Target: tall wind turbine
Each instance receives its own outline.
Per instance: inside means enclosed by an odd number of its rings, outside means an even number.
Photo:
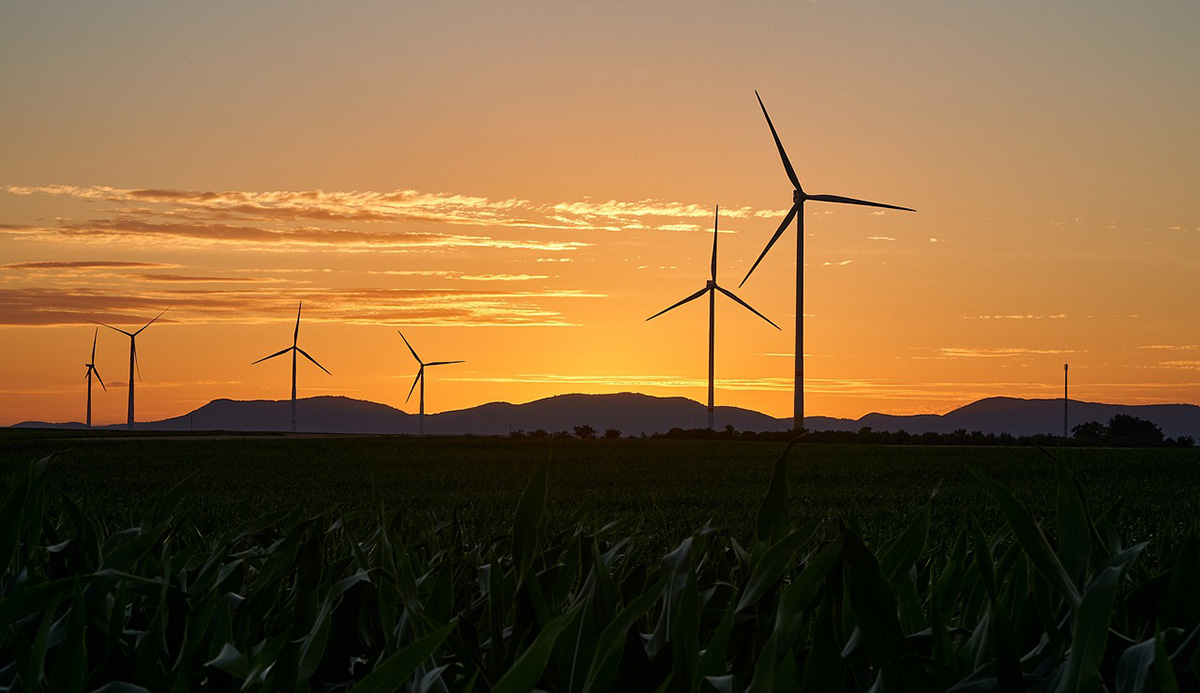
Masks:
[[[766,254],[786,229],[794,217],[796,221],[797,236],[796,283],[795,384],[794,389],[794,430],[803,429],[804,415],[803,334],[804,217],[803,210],[805,201],[826,202],[866,206],[908,211],[916,211],[910,208],[833,195],[813,195],[805,192],[790,162],[761,98],[756,91],[756,97],[767,121],[788,178],[794,187],[793,204],[779,227],[739,286],[743,285]]]
[[[90,361],[86,364],[87,398],[86,425],[89,429],[92,425],[92,379],[93,373],[105,391],[107,390],[95,366],[95,360],[96,344],[98,336],[98,328],[95,329],[93,344]]]
[[[331,375],[329,371],[320,364],[306,352],[298,347],[298,335],[302,305],[301,300],[298,309],[293,341],[293,345],[256,361],[252,365],[292,352],[291,406],[291,432],[296,432],[297,372],[297,354],[302,355],[323,371]]]
[[[715,295],[720,292],[752,312],[776,328],[780,329],[776,324],[731,292],[718,285],[717,280],[717,247],[719,207],[715,210],[714,230],[710,278],[704,288],[650,317],[647,321],[703,296],[706,292],[709,296],[708,390],[708,429],[714,429],[714,371],[715,349]]]
[[[128,390],[127,425],[128,430],[133,430],[135,417],[135,371],[140,376],[140,367],[137,360],[136,351],[136,337],[169,310],[168,308],[137,330],[131,333],[104,323],[95,323],[122,333],[130,338],[130,346]]]
[[[420,382],[419,408],[419,433],[423,434],[423,422],[425,410],[425,380],[423,376],[425,367],[462,363],[466,362],[461,360],[455,361],[432,362],[426,363],[422,361],[413,348],[401,332],[397,330],[412,354],[414,358],[420,366],[412,387],[406,398],[406,403],[410,399],[413,392],[416,388]]]

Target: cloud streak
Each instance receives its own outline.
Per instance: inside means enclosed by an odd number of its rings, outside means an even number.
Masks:
[[[188,324],[256,324],[293,321],[295,301],[304,300],[306,320],[352,324],[495,326],[569,326],[574,324],[561,313],[561,301],[602,298],[606,295],[572,290],[481,291],[452,289],[326,288],[289,292],[285,297],[269,289],[164,288],[132,296],[118,295],[103,289],[26,288],[22,289],[0,289],[0,325],[77,325],[95,321],[113,324],[139,324],[169,306],[173,309],[161,321]]]
[[[330,224],[404,224],[417,223],[551,231],[608,231],[631,230],[692,231],[707,227],[684,222],[653,224],[649,220],[658,218],[680,220],[712,217],[713,209],[708,205],[653,199],[599,202],[590,200],[537,203],[517,198],[494,200],[485,197],[442,192],[431,193],[408,189],[389,191],[197,191],[153,188],[129,189],[104,186],[7,186],[2,190],[18,196],[60,196],[88,202],[116,205],[113,220],[123,220],[126,227],[132,222],[158,221],[164,232],[168,219],[177,232],[190,226],[208,228],[206,235],[246,236],[250,226],[264,232],[269,225],[291,224],[295,231],[314,231],[308,224],[320,228]],[[721,209],[723,218],[760,218],[778,216],[785,212],[732,206]],[[9,233],[20,233],[22,229],[9,226]],[[452,238],[462,238],[455,234],[435,234]],[[103,227],[99,220],[89,225]],[[68,230],[79,225],[64,225]]]
[[[269,229],[255,226],[206,223],[154,222],[123,215],[113,219],[96,219],[85,222],[68,222],[59,226],[17,225],[0,225],[0,232],[23,239],[105,245],[120,242],[160,248],[166,245],[179,249],[201,249],[219,245],[233,246],[246,250],[289,252],[293,251],[332,249],[348,252],[394,252],[462,248],[494,248],[562,252],[587,247],[589,243],[576,241],[506,240],[493,237],[405,231],[396,232],[300,227]]]
[[[98,261],[44,261],[40,262],[28,262],[0,265],[0,269],[25,270],[39,270],[58,269],[67,270],[114,269],[162,269],[179,267],[174,264],[147,262]]]

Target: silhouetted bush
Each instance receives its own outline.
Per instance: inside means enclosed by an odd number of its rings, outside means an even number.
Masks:
[[[589,425],[584,424],[584,425],[575,426],[573,429],[574,435],[582,439],[592,439],[596,437],[596,430]]]
[[[604,437],[607,439],[615,439],[620,438],[622,432],[618,429],[612,428],[607,428],[604,433]]]

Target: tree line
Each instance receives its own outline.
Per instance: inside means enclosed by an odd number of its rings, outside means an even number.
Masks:
[[[844,443],[898,445],[1052,446],[1062,444],[1079,447],[1194,447],[1197,441],[1191,436],[1166,437],[1158,425],[1151,421],[1124,414],[1117,414],[1106,424],[1096,421],[1080,424],[1074,427],[1070,439],[1046,433],[1018,437],[1008,433],[986,433],[961,429],[948,433],[927,432],[914,434],[903,431],[876,431],[868,426],[855,431],[808,431],[803,440],[810,443]],[[773,441],[788,441],[796,436],[791,431],[738,431],[731,424],[720,430],[671,428],[668,432],[639,437],[671,439],[707,439]],[[570,431],[562,430],[550,432],[540,428],[532,431],[514,430],[508,435],[514,438],[538,438],[619,439],[623,435],[619,429],[611,428],[600,431],[589,425],[578,425]]]

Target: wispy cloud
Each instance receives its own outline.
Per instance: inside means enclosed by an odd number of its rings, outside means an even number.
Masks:
[[[61,185],[35,187],[7,186],[7,192],[18,195],[50,195],[113,203],[162,205],[173,209],[172,214],[182,218],[215,220],[376,222],[423,221],[475,225],[523,225],[522,220],[513,216],[513,212],[531,207],[529,201],[517,199],[493,200],[483,197],[446,193],[428,193],[412,190],[398,190],[389,192],[297,191],[197,191],[162,189],[123,189],[104,186],[85,187]]]
[[[941,348],[936,351],[940,356],[948,358],[1000,358],[1047,355],[1081,353],[1075,350],[1014,348],[979,348],[963,347],[961,348]]]
[[[366,274],[390,276],[410,276],[433,277],[459,279],[466,281],[522,281],[548,279],[549,275],[511,274],[485,274],[473,275],[451,270],[385,270],[383,271],[368,271]]]
[[[711,218],[714,214],[713,206],[648,199],[639,201],[625,202],[611,200],[604,202],[595,202],[588,200],[576,202],[563,202],[550,205],[549,209],[561,215],[568,214],[585,219],[590,218],[618,219],[630,217],[640,217],[653,216],[682,218],[691,217]],[[721,208],[720,213],[723,218],[746,218],[756,215],[756,211],[744,206],[735,208]]]
[[[1000,314],[996,315],[985,315],[963,316],[963,319],[980,320],[1029,320],[1052,319],[1063,319],[1067,317],[1066,314]]]
[[[0,265],[0,269],[25,270],[44,270],[51,269],[74,270],[107,269],[149,269],[154,268],[161,269],[178,267],[178,265],[152,262],[95,261],[43,261],[39,262],[28,262]]]
[[[202,288],[158,289],[132,296],[118,295],[103,289],[58,289],[54,288],[0,289],[0,325],[72,325],[96,321],[114,324],[137,324],[170,306],[174,309],[163,318],[163,322],[249,324],[292,321],[295,301],[304,300],[307,319],[347,324],[440,325],[568,326],[574,324],[562,314],[559,301],[598,298],[605,295],[573,290],[482,291],[447,289],[325,288],[290,292],[285,296],[267,289],[249,288],[236,289]]]
[[[547,275],[509,274],[496,274],[468,275],[464,274],[458,278],[469,281],[523,281],[543,279],[548,279]]]
[[[129,278],[140,281],[195,283],[271,283],[280,282],[285,280],[271,277],[255,277],[243,276],[239,277],[217,276],[202,276],[154,273],[133,273],[128,275]]]
[[[121,242],[161,248],[167,246],[179,249],[202,249],[218,245],[230,245],[246,250],[289,252],[303,250],[337,249],[344,252],[395,252],[417,249],[478,248],[516,249],[561,252],[587,247],[590,243],[575,241],[511,240],[480,236],[400,231],[395,232],[301,227],[270,229],[256,226],[207,223],[155,222],[124,216],[112,219],[96,219],[85,222],[70,222],[57,226],[19,225],[0,225],[0,232],[19,238],[105,245]]]
[[[292,225],[291,234],[315,233],[327,225],[436,223],[514,230],[603,231],[634,230],[693,231],[704,227],[683,221],[652,224],[647,220],[659,218],[680,220],[712,217],[713,211],[709,205],[654,199],[598,202],[591,200],[539,203],[517,198],[494,200],[486,197],[443,192],[431,193],[408,189],[391,191],[198,191],[167,189],[128,189],[105,186],[8,186],[2,189],[17,196],[61,196],[90,202],[117,205],[104,211],[112,216],[83,224],[45,225],[42,230],[61,228],[66,231],[125,228],[134,223],[156,222],[155,232],[196,237],[186,229],[204,229],[203,238],[231,237],[244,242],[279,240],[277,225]],[[723,218],[755,218],[786,213],[735,206],[720,210]],[[428,239],[423,244],[418,237],[405,245],[427,245],[437,238],[443,245],[458,239],[471,239],[478,245],[481,237],[452,234],[422,234]],[[39,228],[10,226],[0,228],[12,233],[29,233]],[[251,239],[250,227],[262,232]]]

